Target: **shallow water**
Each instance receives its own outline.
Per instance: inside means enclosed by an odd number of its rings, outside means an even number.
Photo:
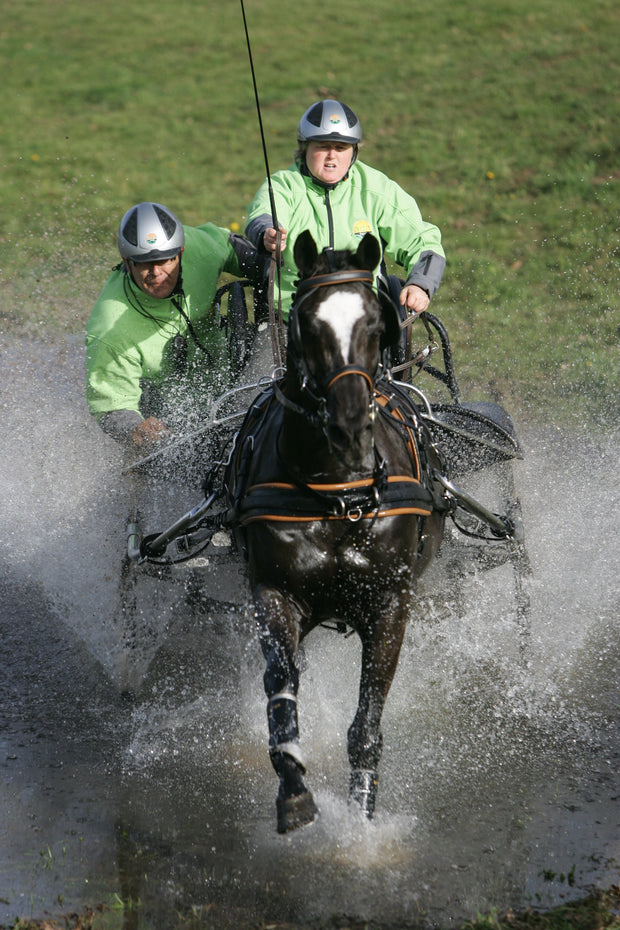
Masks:
[[[199,569],[135,570],[119,583],[131,488],[121,478],[119,450],[90,422],[82,396],[82,351],[77,341],[58,348],[21,344],[2,351],[0,472],[2,479],[0,694],[0,921],[130,898],[141,906],[124,914],[124,927],[169,929],[177,912],[205,909],[242,927],[249,917],[303,922],[337,913],[384,922],[450,926],[492,907],[550,906],[619,880],[619,673],[618,436],[594,436],[581,448],[554,427],[530,432],[518,423],[527,457],[515,467],[533,573],[524,583],[531,604],[526,629],[516,616],[513,566],[478,569],[473,556],[457,604],[448,581],[449,545],[425,580],[384,717],[384,748],[376,819],[369,825],[347,807],[346,733],[356,702],[359,652],[356,641],[322,629],[309,639],[300,694],[300,721],[312,788],[322,813],[317,824],[285,838],[275,834],[275,781],[267,756],[261,661],[245,599],[244,568],[223,548],[207,551]],[[201,499],[199,491],[188,491],[181,512]],[[165,513],[147,515],[157,530]]]

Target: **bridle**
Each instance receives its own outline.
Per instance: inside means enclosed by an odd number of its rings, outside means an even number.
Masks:
[[[352,375],[361,376],[366,383],[369,393],[369,416],[372,423],[375,417],[374,390],[379,370],[378,365],[373,374],[361,366],[353,364],[342,366],[333,370],[319,383],[308,367],[302,340],[299,319],[299,309],[306,299],[318,288],[343,284],[361,283],[375,296],[373,288],[374,278],[372,271],[360,270],[342,270],[309,277],[298,282],[289,317],[289,341],[288,352],[295,369],[302,394],[310,400],[310,406],[303,406],[290,399],[282,390],[278,382],[275,382],[274,391],[277,400],[286,408],[292,410],[306,419],[313,425],[321,428],[330,446],[328,431],[330,416],[327,406],[328,393],[333,386],[344,377]]]

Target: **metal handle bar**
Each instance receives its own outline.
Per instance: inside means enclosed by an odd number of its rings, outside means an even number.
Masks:
[[[490,511],[444,476],[434,469],[433,476],[453,497],[462,508],[487,524],[490,528],[492,533],[499,538],[507,538],[519,543],[524,541],[524,533],[521,521],[513,519],[507,516],[501,516]]]
[[[188,512],[178,519],[167,529],[154,537],[142,541],[137,551],[142,558],[155,557],[164,553],[169,543],[197,523],[205,516],[220,492],[216,490]],[[135,544],[132,551],[136,551]]]

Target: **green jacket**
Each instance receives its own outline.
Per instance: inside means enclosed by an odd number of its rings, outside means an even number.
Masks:
[[[134,425],[151,412],[143,409],[143,389],[146,383],[157,386],[170,405],[187,403],[188,393],[217,388],[226,365],[225,340],[213,304],[220,274],[226,272],[239,276],[248,273],[254,254],[253,246],[241,237],[232,236],[228,230],[209,223],[198,227],[185,227],[185,248],[181,260],[181,285],[170,298],[156,299],[141,291],[121,265],[112,272],[93,308],[87,324],[86,343],[86,395],[90,411],[99,420],[111,411],[132,411],[134,417],[127,420]],[[177,336],[185,337],[187,347],[187,363],[181,364],[174,343]],[[175,301],[179,302],[190,321],[196,337],[207,352],[198,347]]]
[[[362,236],[369,231],[380,240],[383,250],[397,263],[405,269],[408,284],[417,284],[432,297],[439,285],[446,264],[439,228],[423,220],[416,201],[395,182],[379,171],[357,160],[350,169],[347,177],[335,185],[325,186],[315,180],[298,163],[275,173],[271,178],[278,223],[288,232],[281,273],[283,310],[288,312],[297,274],[293,257],[294,244],[299,234],[308,228],[321,251],[324,247],[356,249]],[[260,249],[264,230],[273,225],[267,182],[265,180],[248,208],[247,237]]]

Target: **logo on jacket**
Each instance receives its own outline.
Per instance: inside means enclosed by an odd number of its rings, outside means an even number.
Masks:
[[[372,232],[372,225],[366,220],[360,220],[354,223],[353,232],[354,236],[361,238],[368,232]]]

